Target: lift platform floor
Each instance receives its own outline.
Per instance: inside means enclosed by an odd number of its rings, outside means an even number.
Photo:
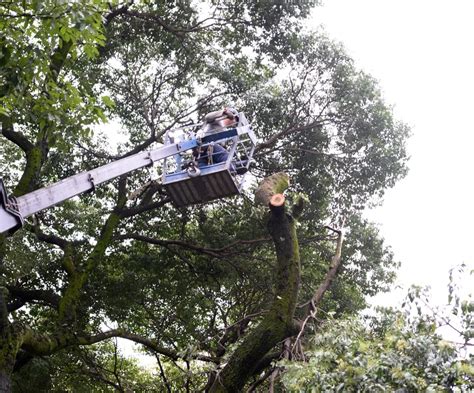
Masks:
[[[233,177],[230,172],[225,166],[225,164],[217,165],[201,168],[201,175],[196,177],[191,177],[185,172],[181,172],[165,176],[166,180],[163,184],[172,200],[173,204],[178,207],[208,202],[217,199],[228,196],[239,194],[239,189],[236,184]]]

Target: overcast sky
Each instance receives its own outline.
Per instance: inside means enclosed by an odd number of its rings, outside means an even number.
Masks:
[[[474,191],[473,180],[474,158],[473,106],[474,98],[474,0],[454,0],[450,2],[434,0],[325,0],[323,6],[315,8],[313,24],[323,23],[328,36],[342,42],[359,67],[379,80],[387,102],[393,105],[396,117],[411,126],[413,135],[409,141],[410,169],[408,176],[395,187],[387,192],[383,206],[368,213],[370,219],[380,224],[381,232],[402,265],[398,281],[405,286],[413,283],[432,285],[436,301],[446,300],[449,267],[465,262],[473,266],[474,244],[471,230],[474,220]]]

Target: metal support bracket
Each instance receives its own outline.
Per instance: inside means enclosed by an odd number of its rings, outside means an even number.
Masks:
[[[148,165],[146,166],[151,167],[154,165],[154,162],[151,155],[151,154],[150,150],[147,154],[147,155],[146,159],[150,161]]]
[[[88,180],[90,183],[92,187],[90,191],[93,192],[96,190],[96,186],[94,181],[94,177],[89,172],[88,176]]]
[[[21,228],[24,224],[24,220],[19,210],[17,201],[15,197],[13,196],[8,197],[4,184],[2,179],[0,177],[0,218],[1,216],[0,229],[5,224],[7,224],[9,234],[13,234],[17,230]],[[7,221],[14,221],[13,226],[8,225]]]

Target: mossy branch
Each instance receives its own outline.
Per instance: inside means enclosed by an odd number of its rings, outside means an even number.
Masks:
[[[9,323],[8,318],[7,301],[7,297],[8,291],[5,287],[1,286],[0,287],[0,336],[3,336],[7,328]]]
[[[192,353],[185,356],[173,350],[163,346],[156,340],[150,339],[128,331],[124,329],[115,329],[89,336],[83,335],[78,335],[68,332],[59,332],[56,334],[48,334],[40,333],[28,327],[22,327],[21,332],[21,348],[31,354],[38,356],[43,356],[50,355],[70,346],[86,346],[95,344],[109,339],[118,337],[126,339],[142,345],[148,349],[175,361],[182,359],[194,359],[214,363],[218,363],[220,359],[197,353]]]
[[[265,179],[258,188],[256,194],[256,202],[262,204],[268,204],[270,209],[270,215],[267,226],[274,243],[276,252],[275,281],[275,291],[273,300],[269,310],[264,319],[245,337],[230,358],[227,364],[216,377],[210,392],[240,392],[248,379],[254,374],[255,370],[268,353],[280,342],[294,334],[293,316],[295,311],[300,279],[300,264],[299,247],[296,232],[296,220],[286,213],[284,199],[281,194],[288,186],[288,176],[282,172]],[[274,198],[276,194],[282,197]]]
[[[90,275],[100,262],[105,254],[107,248],[113,240],[113,235],[120,222],[121,217],[118,212],[123,209],[127,201],[126,182],[126,177],[122,176],[119,180],[119,189],[116,206],[105,222],[100,235],[95,246],[86,261],[84,271],[77,273],[71,269],[68,270],[69,275],[69,283],[65,289],[59,305],[59,313],[61,321],[72,321],[75,317],[76,309],[81,293],[82,289],[86,283]],[[65,253],[65,257],[69,256]]]
[[[289,176],[283,172],[279,172],[268,177],[263,180],[260,184],[255,193],[255,200],[256,204],[262,205],[268,207],[271,199],[275,195],[282,194],[289,186]]]

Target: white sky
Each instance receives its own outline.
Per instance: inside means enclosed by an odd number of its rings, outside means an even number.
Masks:
[[[402,265],[399,274],[399,282],[405,287],[411,284],[431,285],[436,302],[446,301],[449,268],[463,262],[473,267],[474,251],[471,226],[474,221],[474,191],[472,171],[474,167],[474,156],[472,152],[474,141],[472,111],[474,88],[474,1],[466,0],[441,1],[437,0],[325,0],[323,6],[315,8],[313,24],[322,23],[330,37],[342,42],[359,67],[379,80],[387,102],[393,105],[396,117],[411,126],[413,135],[409,141],[410,171],[406,178],[387,192],[383,206],[368,213],[370,219],[380,224],[381,232]]]

